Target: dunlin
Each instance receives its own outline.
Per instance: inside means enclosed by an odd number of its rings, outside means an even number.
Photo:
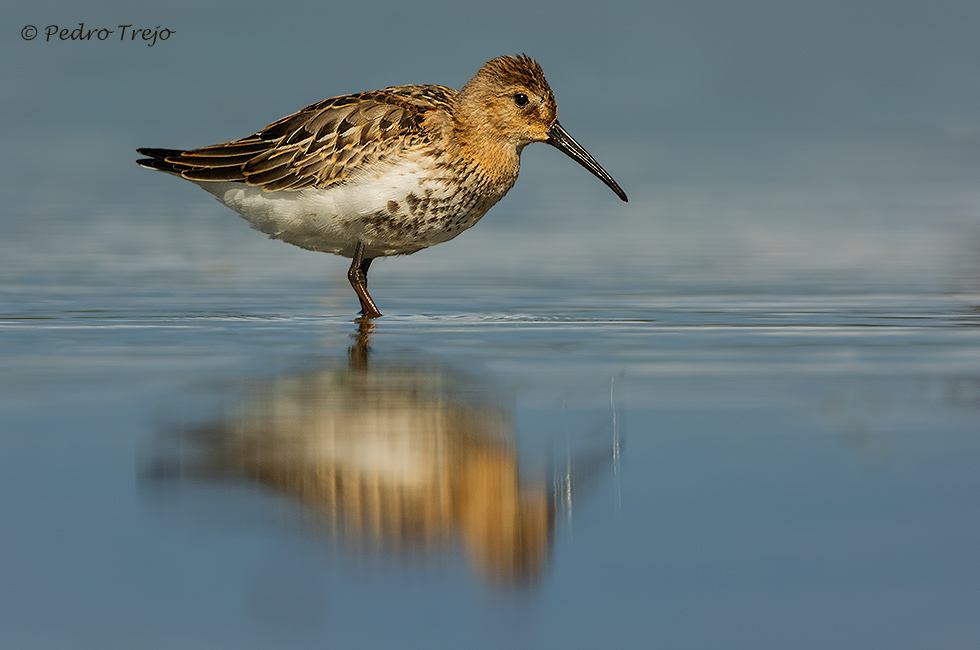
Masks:
[[[597,176],[625,202],[626,195],[604,168],[558,124],[556,102],[539,64],[525,55],[500,57],[487,62],[460,91],[437,85],[404,85],[323,100],[279,120],[251,136],[230,142],[191,150],[140,148],[140,165],[178,175],[201,186],[264,233],[300,247],[352,258],[348,277],[360,301],[362,315],[371,318],[382,315],[367,290],[367,272],[373,258],[409,254],[453,238],[476,223],[516,183],[522,149],[530,143],[545,142],[561,150]]]

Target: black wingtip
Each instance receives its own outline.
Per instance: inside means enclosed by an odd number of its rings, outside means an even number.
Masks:
[[[180,171],[175,164],[167,161],[166,159],[171,156],[177,156],[184,152],[180,150],[157,148],[137,148],[136,150],[139,154],[150,157],[135,160],[137,164],[143,167],[171,173],[179,174]]]
[[[160,159],[179,155],[185,152],[181,150],[160,148],[137,148],[136,150],[139,154],[153,158]]]
[[[155,158],[146,158],[142,159],[137,159],[135,162],[139,165],[146,168],[162,171],[170,173],[179,174],[180,172],[175,165],[164,160]]]

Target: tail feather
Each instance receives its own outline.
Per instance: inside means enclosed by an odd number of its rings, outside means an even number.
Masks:
[[[178,157],[184,153],[182,150],[158,148],[138,148],[137,151],[140,155],[149,156],[149,158],[137,159],[136,163],[144,167],[158,170],[178,175],[181,175],[182,166],[172,162],[168,162],[167,158],[172,157]]]
[[[184,150],[157,148],[138,148],[137,152],[148,157],[135,161],[141,166],[173,174],[194,181],[225,181],[244,182],[243,165],[256,156],[256,147],[250,143],[243,143],[251,146],[239,146],[235,144],[221,149],[213,147],[196,150]]]

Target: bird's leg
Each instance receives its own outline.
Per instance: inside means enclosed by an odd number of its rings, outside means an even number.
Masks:
[[[363,242],[358,242],[348,274],[349,280],[361,303],[361,314],[366,318],[375,318],[382,315],[367,290],[367,273],[373,258],[363,258],[364,246]]]

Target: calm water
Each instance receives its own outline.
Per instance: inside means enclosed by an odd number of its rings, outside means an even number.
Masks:
[[[458,56],[421,48],[413,59],[387,49],[412,16],[378,14],[378,51],[310,80],[299,60],[320,60],[324,37],[277,15],[261,21],[191,6],[160,15],[113,5],[83,18],[95,25],[145,21],[177,30],[170,41],[153,46],[5,41],[6,115],[20,129],[5,141],[0,269],[0,645],[13,648],[626,647],[705,648],[973,648],[980,642],[980,515],[980,189],[980,157],[959,61],[975,61],[976,40],[955,2],[922,17],[896,13],[894,25],[928,28],[938,53],[909,65],[902,31],[879,31],[862,2],[846,22],[769,11],[717,20],[667,6],[630,18],[626,5],[563,18],[544,34],[508,27],[524,6],[502,4],[500,16],[452,14],[446,25],[486,24],[484,35],[447,37]],[[570,160],[544,146],[528,147],[518,187],[475,228],[447,245],[372,266],[371,291],[386,316],[369,328],[358,324],[344,260],[269,241],[201,190],[133,165],[135,146],[190,146],[239,136],[325,95],[403,82],[430,81],[460,86],[486,57],[524,49],[542,59],[562,106],[562,121],[631,196],[626,205]],[[38,15],[19,10],[8,27],[78,19],[54,2]],[[340,50],[364,52],[363,40],[334,29]],[[582,57],[574,44],[587,38],[615,46]],[[256,93],[249,75],[278,80],[281,89]],[[594,103],[609,96],[627,99],[641,111]],[[868,32],[883,60],[860,58]],[[792,30],[814,24],[811,41]]]
[[[57,207],[4,240],[0,394],[4,526],[3,637],[10,647],[388,647],[577,647],[661,644],[670,647],[968,647],[978,636],[976,562],[980,384],[975,201],[969,191],[914,197],[741,188],[719,192],[661,187],[662,207],[631,207],[622,214],[599,185],[591,202],[609,199],[598,234],[591,214],[575,216],[558,237],[513,200],[500,214],[445,248],[378,264],[372,286],[387,315],[369,331],[352,322],[355,300],[344,281],[344,262],[265,240],[220,206],[136,208],[78,215]]]

